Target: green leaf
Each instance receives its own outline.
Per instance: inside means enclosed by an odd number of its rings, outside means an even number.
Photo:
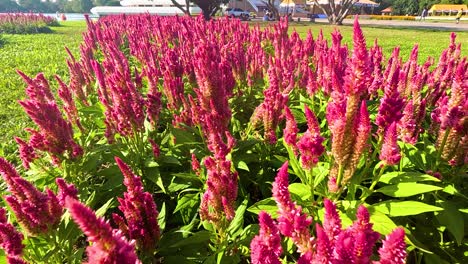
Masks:
[[[443,190],[443,192],[453,195],[456,195],[464,198],[468,200],[468,197],[462,194],[452,185],[450,185],[446,186]]]
[[[460,212],[468,214],[468,208],[464,209],[459,209]]]
[[[159,211],[158,218],[158,224],[161,230],[163,230],[165,229],[166,221],[166,209],[165,202],[164,202],[161,207]]]
[[[442,190],[443,188],[437,186],[424,184],[420,184],[412,182],[402,182],[404,183],[400,183],[393,185],[386,186],[376,190],[376,192],[380,192],[385,194],[386,195],[394,197],[407,197],[419,194],[438,190]]]
[[[251,172],[250,171],[248,165],[243,161],[239,161],[237,165],[237,168],[240,169],[247,171]]]
[[[424,253],[424,263],[429,264],[448,264],[450,263],[446,261],[442,259],[442,258],[435,254],[432,254]]]
[[[99,216],[104,216],[104,215],[111,206],[112,203],[114,199],[112,198],[109,200],[102,206],[97,210],[96,211],[96,215]]]
[[[391,233],[397,226],[388,216],[376,210],[369,210],[370,216],[370,222],[373,223],[373,230],[383,235],[387,235]]]
[[[379,181],[388,184],[393,184],[405,182],[412,182],[429,181],[440,182],[440,180],[430,175],[422,173],[416,172],[401,172],[395,171],[397,172],[393,172],[387,173],[382,175]]]
[[[291,195],[299,197],[300,199],[304,201],[310,198],[311,196],[311,192],[310,187],[305,184],[301,183],[291,183],[288,188]]]
[[[175,127],[171,127],[171,133],[174,137],[177,145],[187,143],[192,143],[196,141],[193,133],[190,132],[186,130],[174,128]]]
[[[458,244],[461,245],[464,235],[464,218],[462,214],[458,210],[456,204],[450,201],[444,201],[439,204],[445,209],[440,213],[435,216],[441,224],[447,227],[449,231],[455,238]]]
[[[190,245],[205,243],[208,244],[211,237],[211,232],[203,230],[204,231],[200,231],[189,237],[171,245],[170,247],[174,247],[178,248]]]
[[[399,216],[415,215],[427,212],[440,211],[444,209],[442,208],[426,204],[421,202],[413,201],[402,201],[390,200],[379,203],[375,204],[369,207],[375,209],[375,210],[388,215],[392,217]]]
[[[273,219],[277,217],[277,211],[278,209],[276,203],[273,199],[274,198],[268,198],[257,202],[247,209],[247,211],[257,214],[259,214],[260,211],[265,211],[271,215]]]
[[[247,205],[249,201],[248,196],[247,198],[243,200],[243,201],[239,206],[236,211],[234,219],[231,222],[227,230],[231,235],[233,235],[237,233],[242,227],[244,223],[244,214],[247,207]]]
[[[173,213],[175,213],[187,207],[193,207],[198,201],[198,194],[196,193],[188,193],[178,199],[177,205]]]

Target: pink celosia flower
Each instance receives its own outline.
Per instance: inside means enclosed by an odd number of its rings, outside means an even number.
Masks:
[[[148,139],[148,140],[150,143],[152,148],[152,152],[154,157],[157,158],[159,157],[161,153],[160,154],[160,149],[158,144],[152,139]]]
[[[322,155],[325,150],[324,146],[322,145],[324,138],[320,134],[320,128],[317,120],[315,116],[311,110],[307,107],[305,107],[305,113],[308,125],[308,129],[303,135],[300,139],[297,144],[298,149],[301,154],[301,162],[302,166],[306,169],[310,169],[315,166],[318,162],[318,158]]]
[[[74,140],[72,127],[70,122],[64,119],[51,92],[49,85],[43,74],[38,74],[35,79],[31,79],[22,72],[17,71],[28,85],[26,92],[29,98],[19,102],[30,117],[39,127],[38,131],[30,129],[28,130],[32,135],[29,143],[33,148],[48,152],[51,154],[54,161],[58,161],[66,151],[71,158],[77,158],[83,154],[83,150]]]
[[[313,239],[310,234],[309,227],[312,222],[312,219],[302,212],[302,208],[294,203],[291,198],[288,188],[288,175],[287,171],[288,167],[288,162],[285,162],[279,171],[275,179],[272,190],[273,196],[278,206],[278,228],[282,234],[291,238],[297,246],[299,252],[303,255],[313,250]]]
[[[124,198],[118,198],[120,204],[119,209],[123,212],[126,222],[126,228],[123,230],[127,230],[126,234],[131,240],[136,240],[138,248],[145,252],[149,253],[154,252],[155,248],[160,236],[160,231],[157,219],[159,213],[158,212],[154,201],[150,193],[144,192],[142,183],[140,178],[132,172],[128,165],[123,162],[120,158],[116,157],[115,159],[124,176],[124,183],[128,190],[124,194]]]
[[[19,137],[15,137],[15,141],[18,143],[19,147],[19,151],[20,157],[22,161],[23,166],[26,170],[30,168],[29,164],[33,162],[34,160],[38,158],[38,156],[35,151],[34,148],[20,138]]]
[[[17,220],[26,231],[31,235],[37,235],[47,233],[56,228],[60,221],[63,211],[58,199],[54,193],[48,189],[46,189],[45,193],[39,191],[30,183],[19,176],[13,166],[4,159],[0,157],[0,172],[8,186],[8,189],[12,194],[5,196],[5,200],[10,206],[15,215]]]
[[[140,263],[135,252],[134,242],[127,241],[119,230],[113,230],[109,224],[103,218],[97,217],[92,210],[73,198],[67,197],[66,201],[66,205],[73,219],[83,231],[92,245],[88,246],[86,250],[89,264],[94,263],[108,264],[123,263],[135,264]]]
[[[235,213],[234,206],[237,195],[237,172],[231,172],[231,161],[225,159],[215,159],[211,157],[207,157],[204,162],[208,175],[206,183],[207,188],[203,196],[200,208],[201,219],[210,221],[216,225],[221,223],[225,218],[228,222],[233,219]]]
[[[401,158],[400,150],[398,145],[397,142],[397,138],[396,123],[394,122],[389,125],[387,132],[386,131],[379,158],[383,161],[384,161],[386,165],[390,165],[389,166],[398,164]]]
[[[349,229],[353,234],[354,240],[353,247],[354,263],[369,263],[372,255],[372,250],[375,244],[380,237],[380,234],[372,230],[373,224],[370,223],[370,216],[368,210],[362,205],[360,205],[356,215],[357,219]]]
[[[65,201],[67,197],[70,197],[74,199],[78,199],[78,191],[74,185],[72,184],[68,184],[65,180],[61,178],[57,178],[56,181],[58,188],[57,198],[61,206],[65,206]]]
[[[281,262],[279,258],[282,252],[281,244],[281,240],[280,233],[277,227],[275,222],[267,212],[261,211],[259,215],[260,233],[252,239],[250,246],[251,252],[251,260],[253,264],[280,264]]]
[[[337,240],[338,236],[341,232],[342,227],[340,218],[337,211],[336,206],[333,202],[327,199],[324,199],[324,206],[325,210],[324,219],[326,219],[323,224],[323,230],[326,234],[327,235],[329,240],[332,244]]]
[[[386,239],[383,241],[382,246],[379,250],[380,261],[376,263],[383,264],[402,264],[406,263],[406,259],[407,253],[406,254],[405,234],[404,229],[400,227],[401,228],[396,228],[393,232],[386,236]]]
[[[380,99],[381,103],[379,107],[378,112],[376,119],[376,123],[379,127],[379,133],[382,133],[387,130],[390,124],[394,122],[398,122],[402,116],[401,110],[403,109],[404,105],[404,101],[397,90],[397,86],[398,78],[400,72],[398,67],[397,67],[387,84],[384,88],[384,96]]]
[[[13,225],[7,222],[6,210],[0,207],[0,246],[6,253],[7,257],[18,258],[21,260],[21,256],[23,252],[24,245],[22,244],[23,236],[20,232],[17,231]]]
[[[200,163],[195,154],[193,153],[192,153],[191,158],[192,162],[191,163],[192,169],[198,176],[200,173],[201,168]]]
[[[285,111],[286,125],[284,131],[283,129],[284,139],[285,143],[292,147],[294,149],[296,149],[297,136],[298,130],[296,121],[290,109],[286,106],[284,107]]]

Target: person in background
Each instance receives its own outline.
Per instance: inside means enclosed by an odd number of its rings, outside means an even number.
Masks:
[[[428,13],[427,7],[425,6],[422,11],[421,13],[420,20],[421,22],[422,20],[425,21]]]
[[[463,8],[459,10],[456,16],[456,24],[458,24],[463,14]]]

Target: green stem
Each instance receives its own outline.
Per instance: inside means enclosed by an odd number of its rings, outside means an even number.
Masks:
[[[308,180],[308,183],[310,188],[311,194],[311,198],[312,202],[315,201],[314,194],[314,181],[313,172],[313,168],[306,170],[306,176]]]
[[[370,167],[372,162],[376,159],[376,156],[379,150],[380,150],[383,143],[383,136],[381,135],[379,135],[379,137],[378,141],[377,146],[372,153],[372,157],[366,161],[366,165],[362,173],[361,174],[360,178],[363,179],[363,177],[365,177]]]
[[[344,172],[344,166],[340,164],[339,166],[339,170],[336,182],[338,188],[341,188],[341,184]]]
[[[385,166],[382,166],[379,173],[377,177],[375,177],[369,189],[371,191],[373,191],[376,185],[380,179],[380,178],[382,175],[384,171],[387,166],[388,165],[383,165]]]

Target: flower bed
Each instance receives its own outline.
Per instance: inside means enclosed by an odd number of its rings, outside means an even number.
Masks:
[[[26,34],[43,33],[47,33],[51,32],[50,26],[57,26],[59,25],[57,20],[51,17],[46,16],[42,14],[26,13],[8,13],[4,14],[0,14],[0,33],[17,34]]]
[[[409,20],[413,21],[417,18],[414,16],[403,16],[385,15],[369,15],[370,20],[371,19],[378,20]]]
[[[417,64],[418,46],[414,47],[410,59],[403,63],[397,47],[390,58],[384,59],[378,44],[368,49],[357,19],[354,26],[353,50],[341,44],[340,32],[333,33],[330,45],[321,33],[314,39],[311,33],[302,41],[296,32],[289,35],[287,20],[261,30],[231,19],[205,21],[201,18],[142,16],[107,17],[88,24],[79,59],[69,55],[70,82],[46,80],[41,73],[32,78],[19,72],[27,85],[27,97],[19,102],[37,126],[25,129],[30,135],[28,139],[16,138],[23,167],[19,172],[4,159],[0,159],[0,172],[8,186],[5,199],[19,227],[10,224],[2,211],[0,225],[4,248],[10,261],[38,263],[133,263],[176,262],[237,263],[241,262],[266,263],[296,262],[301,263],[370,263],[378,258],[381,263],[402,263],[423,260],[463,258],[464,226],[468,204],[464,196],[467,158],[467,59],[462,57],[454,35],[436,65],[431,57],[422,65]],[[434,243],[434,233],[445,238],[443,243]],[[52,94],[51,86],[57,86],[57,95]],[[83,233],[91,244],[84,242]]]

